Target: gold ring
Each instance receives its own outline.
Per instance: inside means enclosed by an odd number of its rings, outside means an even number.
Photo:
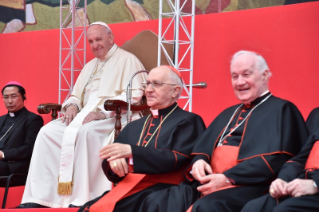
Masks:
[[[115,163],[114,161],[113,166],[116,167],[117,165],[116,161]]]
[[[270,189],[270,193],[273,194],[274,193],[274,189]]]

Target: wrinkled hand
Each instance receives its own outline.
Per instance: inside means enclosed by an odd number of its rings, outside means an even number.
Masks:
[[[112,171],[120,177],[124,177],[127,173],[128,175],[129,170],[128,169],[128,165],[125,159],[123,158],[119,159],[116,159],[109,162],[110,168],[111,166]]]
[[[72,122],[76,115],[77,115],[78,111],[77,107],[73,105],[70,105],[67,109],[62,119],[62,123],[64,123],[65,122],[67,126]]]
[[[204,183],[202,178],[206,176],[206,171],[209,174],[213,174],[213,172],[210,165],[206,162],[204,160],[200,159],[195,162],[192,167],[192,176],[198,181],[202,184]]]
[[[108,162],[112,161],[116,159],[123,158],[128,158],[132,156],[132,150],[130,145],[126,144],[116,143],[111,144],[107,145],[100,150],[100,152],[99,156],[103,159],[107,159]]]
[[[287,193],[293,197],[298,197],[306,195],[312,195],[318,193],[318,189],[317,188],[313,186],[314,181],[310,179],[295,179],[286,185],[287,191]]]
[[[278,178],[279,179],[277,179],[271,183],[270,187],[269,192],[272,197],[277,199],[283,197],[287,195],[286,187],[287,183],[287,182],[282,180]]]
[[[103,113],[99,112],[90,112],[84,119],[82,123],[82,125],[83,125],[92,121],[97,120],[105,119],[106,117]]]
[[[204,185],[198,187],[197,189],[198,191],[202,192],[203,195],[206,195],[211,193],[217,189],[223,187],[227,186],[227,182],[226,184],[227,179],[225,175],[223,174],[211,174],[204,177],[202,177],[202,180]]]

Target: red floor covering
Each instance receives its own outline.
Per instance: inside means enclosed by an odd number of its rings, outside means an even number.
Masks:
[[[61,212],[59,211],[64,212],[75,212],[79,209],[75,208],[39,208],[35,209],[0,209],[1,212],[34,212],[32,211],[37,212]]]
[[[79,209],[75,208],[53,208],[25,209],[9,209],[15,207],[21,203],[22,196],[23,194],[24,186],[20,186],[18,187],[14,187],[10,188],[6,205],[6,209],[0,209],[1,212],[20,212],[18,211],[25,212],[34,212],[32,211],[39,212],[47,212],[45,211],[52,212],[61,212],[59,211],[66,212],[75,212]],[[0,203],[1,203],[0,207],[2,206],[2,202],[4,194],[5,189],[4,188],[0,188]]]

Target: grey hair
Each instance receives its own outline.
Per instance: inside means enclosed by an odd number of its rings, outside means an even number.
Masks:
[[[106,33],[109,35],[113,33],[112,32],[109,28],[105,27],[104,28],[106,29]]]
[[[236,52],[233,56],[231,60],[231,65],[232,65],[235,59],[241,55],[246,54],[252,55],[256,57],[255,68],[262,73],[267,70],[269,71],[269,77],[273,74],[270,71],[266,61],[262,56],[252,51],[243,50],[239,50],[241,51]]]
[[[174,83],[181,87],[180,91],[177,96],[177,100],[179,98],[183,90],[183,83],[181,79],[174,71],[169,68],[170,70],[169,79]]]

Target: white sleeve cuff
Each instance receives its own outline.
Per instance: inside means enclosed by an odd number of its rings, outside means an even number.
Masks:
[[[74,104],[77,105],[79,111],[82,109],[80,100],[76,97],[72,96],[66,100],[62,105],[61,112],[65,113],[64,112],[66,111],[66,107],[70,104]]]

